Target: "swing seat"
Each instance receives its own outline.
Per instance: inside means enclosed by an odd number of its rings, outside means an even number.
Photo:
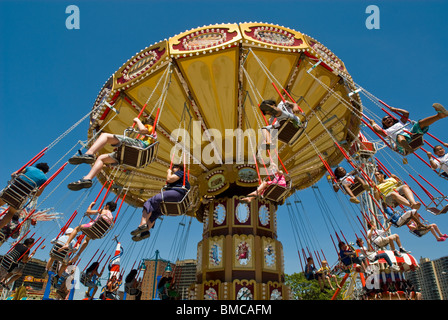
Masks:
[[[288,120],[282,120],[284,121],[280,121],[280,127],[278,130],[277,139],[289,145],[291,145],[295,143],[303,133],[305,131],[306,127],[306,122],[301,124],[298,129],[297,127],[292,121]]]
[[[435,215],[437,215],[444,214],[448,212],[448,203],[447,205],[442,208],[443,209],[439,209],[436,207],[427,207],[426,210]]]
[[[95,283],[91,283],[93,282],[89,281],[89,278],[87,277],[85,272],[82,272],[80,276],[80,283],[89,288],[91,288],[95,287]]]
[[[417,229],[415,230],[409,230],[410,233],[418,237],[422,237],[423,236],[429,232],[430,232],[430,229],[425,229],[423,230]]]
[[[353,143],[349,151],[350,156],[358,155],[362,157],[367,157],[367,158],[375,154],[376,152],[375,145],[371,142],[364,141],[360,142],[357,142]]]
[[[289,193],[291,189],[291,180],[289,179],[286,186],[281,186],[275,183],[270,184],[265,190],[262,197],[268,200],[275,202],[281,202]]]
[[[104,218],[105,217],[101,216],[89,227],[87,228],[81,228],[81,231],[88,237],[92,240],[99,239],[103,238],[113,227],[114,226],[114,222]]]
[[[350,188],[354,195],[356,197],[362,193],[362,192],[366,191],[363,186],[362,184],[357,181],[354,184],[350,185]]]
[[[48,255],[56,261],[65,262],[69,261],[68,260],[69,249],[68,248],[61,251],[57,251],[64,245],[56,242]]]
[[[27,203],[27,199],[32,199],[37,192],[38,192],[38,188],[35,182],[31,180],[23,174],[15,174],[6,188],[1,191],[0,198],[13,208],[18,211],[22,209]]]
[[[6,254],[2,259],[1,264],[0,262],[0,267],[5,270],[8,271],[9,271],[12,265],[16,263],[16,259],[13,258],[10,254]]]
[[[172,202],[164,201],[163,198],[163,193],[167,188],[164,186],[161,190],[162,200],[160,204],[161,213],[167,216],[175,216],[184,215],[187,211],[189,207],[191,202],[190,195],[190,189],[187,189],[183,187],[181,188],[170,188],[173,189],[178,189],[185,190],[186,192],[183,198],[178,202]]]
[[[403,152],[401,152],[398,150],[398,146],[394,141],[394,148],[393,146],[394,151],[395,151],[403,155],[404,156],[406,156],[412,153],[422,146],[424,145],[424,143],[423,134],[414,134],[412,135],[411,136],[411,141],[408,143],[412,150],[408,151],[409,150],[403,150]]]
[[[0,245],[1,245],[5,242],[7,238],[3,231],[0,230]]]
[[[147,147],[143,148],[142,147],[126,145],[125,143],[121,144],[117,149],[116,154],[117,154],[117,158],[120,164],[136,168],[145,168],[154,161],[157,155],[159,142],[156,141]],[[139,133],[131,129],[126,129],[124,135],[128,137],[134,136]],[[154,138],[150,135],[144,135],[144,136]]]

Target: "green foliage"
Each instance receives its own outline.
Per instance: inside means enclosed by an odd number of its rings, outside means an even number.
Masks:
[[[290,275],[285,275],[285,284],[290,287],[294,299],[299,300],[331,300],[335,290],[328,289],[321,290],[319,284],[317,280],[309,281],[306,279],[303,272],[299,273],[295,273]],[[336,289],[336,285],[333,279],[332,283],[334,288]],[[339,282],[342,279],[338,279]]]

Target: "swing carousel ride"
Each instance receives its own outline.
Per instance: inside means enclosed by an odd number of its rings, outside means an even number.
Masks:
[[[105,166],[96,178],[132,207],[141,208],[146,200],[161,192],[166,183],[166,172],[174,163],[183,165],[191,186],[182,202],[162,204],[162,212],[168,216],[188,215],[203,223],[202,239],[197,246],[197,281],[190,295],[195,299],[290,299],[290,290],[284,283],[283,246],[277,239],[276,209],[280,205],[290,205],[289,198],[296,191],[311,187],[322,178],[335,180],[332,168],[345,161],[358,170],[369,183],[370,190],[360,190],[361,208],[364,213],[361,223],[365,229],[367,220],[385,224],[385,215],[373,197],[375,168],[383,164],[376,163],[375,152],[390,145],[383,137],[373,144],[360,133],[361,127],[367,128],[369,124],[364,112],[360,94],[364,90],[354,82],[342,61],[320,42],[305,34],[281,26],[262,23],[212,24],[184,32],[143,49],[121,66],[106,82],[100,91],[91,111],[86,148],[103,132],[128,135],[137,134],[131,128],[134,118],[153,120],[157,139],[150,147],[141,149],[124,146],[116,149],[120,164],[116,166]],[[300,110],[301,124],[297,126],[288,121],[280,121],[275,142],[266,150],[262,148],[265,141],[260,131],[269,121],[258,107],[263,100],[296,102]],[[242,201],[245,196],[258,189],[263,179],[272,179],[272,163],[286,175],[286,186],[271,184],[262,195],[251,201]],[[404,271],[418,266],[412,256],[403,253],[404,258],[394,260]],[[385,103],[369,94],[368,98],[386,107]],[[100,153],[111,153],[115,149],[107,145]]]

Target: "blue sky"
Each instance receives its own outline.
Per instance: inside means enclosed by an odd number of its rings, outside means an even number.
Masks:
[[[90,111],[97,94],[107,79],[126,61],[143,48],[187,30],[206,25],[218,23],[255,21],[277,24],[308,34],[332,50],[344,63],[355,81],[368,91],[393,106],[410,110],[412,119],[416,120],[433,113],[432,103],[439,102],[448,106],[447,84],[448,28],[446,21],[447,2],[441,1],[279,1],[5,1],[0,1],[0,109],[2,149],[0,180],[5,185],[11,174]],[[112,231],[113,235],[119,232],[125,251],[123,262],[129,269],[136,259],[152,257],[157,248],[163,258],[169,259],[175,233],[179,226],[179,218],[165,219],[155,244],[153,235],[146,243],[131,244],[129,232],[140,221],[141,209],[123,208],[120,217],[124,221]],[[313,191],[308,189],[297,194],[303,201],[316,247],[323,250],[332,265],[337,257],[322,214],[317,208]],[[402,159],[387,151],[381,151],[379,157],[394,166],[389,168],[408,182],[425,201],[425,195],[409,176],[406,171],[419,172],[443,193],[448,193],[447,181],[440,179],[415,157],[410,157],[405,171],[394,163]],[[406,249],[411,250],[414,256],[434,259],[447,255],[447,242],[439,243],[429,234],[422,238],[417,238],[404,229],[391,229],[400,235]],[[301,271],[295,244],[296,236],[291,228],[287,209],[283,206],[278,209],[278,233],[284,247],[286,274]],[[318,185],[321,192],[328,195],[325,200],[332,209],[331,214],[349,240],[354,240],[354,233],[359,233],[360,226],[347,217],[327,182],[323,180]],[[88,121],[84,121],[42,159],[53,165],[77,140],[86,140]],[[71,205],[80,194],[69,194],[64,182],[43,204],[44,208],[58,205],[55,210],[69,217],[73,211]],[[201,238],[202,226],[193,219],[184,258],[196,258],[196,245]],[[96,250],[113,253],[114,244],[110,238],[92,242],[80,265],[82,269]],[[76,4],[80,11],[80,30],[68,30],[65,25],[67,5]],[[373,4],[380,8],[380,30],[366,29],[366,7]],[[59,227],[56,223],[48,222],[33,228],[37,235],[50,240],[57,235]],[[448,216],[435,216],[421,210],[422,217],[439,226],[443,233],[448,233]],[[448,140],[445,128],[447,120],[431,127],[431,133],[443,140]],[[68,166],[40,198],[44,199],[72,168]],[[384,115],[364,98],[365,106],[380,117]],[[49,244],[45,250],[39,250],[38,258],[47,259]],[[6,252],[8,245],[0,247],[0,253]],[[345,207],[353,206],[342,197]],[[81,208],[87,208],[92,195]],[[74,222],[79,223],[79,215]]]

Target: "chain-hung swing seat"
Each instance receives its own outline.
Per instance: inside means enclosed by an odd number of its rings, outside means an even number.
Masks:
[[[26,175],[18,173],[20,174],[14,174],[12,178],[9,182],[7,187],[0,192],[0,198],[13,208],[18,211],[24,208],[29,200],[33,198],[39,189],[35,182],[27,177]]]
[[[0,268],[5,269],[3,270],[9,271],[13,264],[23,265],[23,263],[17,261],[20,259],[20,256],[18,256],[17,252],[13,250],[13,251],[4,255],[0,263]]]
[[[49,254],[49,256],[55,260],[55,261],[66,262],[68,261],[68,257],[70,252],[71,251],[67,248],[63,250],[59,251],[63,245],[63,244],[56,242],[53,246]]]
[[[88,237],[93,240],[102,238],[112,229],[114,225],[113,221],[106,218],[102,215],[100,215],[97,219],[93,221],[93,223],[90,227],[86,228],[81,228],[82,233],[83,233]]]
[[[367,190],[363,188],[365,187],[360,183],[361,182],[355,181],[355,183],[351,184],[349,187],[353,193],[354,196],[356,197],[365,191]]]
[[[170,187],[164,186],[161,191],[162,200],[160,204],[160,209],[163,214],[169,216],[175,216],[184,215],[187,211],[191,203],[190,190],[184,187]],[[183,198],[179,202],[173,201],[164,201],[164,191],[170,189],[177,189],[185,191]]]
[[[399,150],[399,146],[396,141],[393,141],[388,135],[387,139],[389,140],[391,148],[396,152],[404,156],[406,156],[410,154],[415,152],[418,149],[424,145],[424,135],[420,133],[412,133],[408,130],[404,130],[405,132],[411,136],[411,140],[408,143],[411,150],[407,150],[403,149],[402,151]],[[413,123],[411,122],[406,125]]]
[[[0,232],[0,247],[7,239],[7,237],[1,229]]]
[[[136,168],[145,168],[155,160],[157,156],[159,141],[155,141],[147,147],[132,146],[124,143],[120,145],[117,149],[117,157],[120,164],[130,166]],[[152,135],[145,135],[140,133],[132,128],[129,128],[124,130],[124,136],[134,138],[139,135],[151,138],[155,140]]]
[[[305,130],[308,122],[304,122],[300,124],[295,124],[293,121],[289,120],[282,120],[279,124],[280,126],[278,130],[277,139],[289,145],[292,145],[298,140]]]
[[[289,176],[285,176],[286,184],[286,186],[282,186],[276,183],[273,183],[268,186],[263,193],[262,197],[268,200],[275,202],[280,202],[287,197],[287,196],[291,190],[291,187],[292,181]]]
[[[432,199],[431,203],[426,206],[426,210],[434,215],[438,215],[447,213],[448,211],[448,203],[446,202],[447,198],[447,196],[440,196],[442,197],[437,197]]]
[[[422,229],[417,229],[413,230],[409,229],[409,232],[414,235],[418,237],[422,237],[423,236],[429,232],[430,232],[430,228],[426,228]]]

